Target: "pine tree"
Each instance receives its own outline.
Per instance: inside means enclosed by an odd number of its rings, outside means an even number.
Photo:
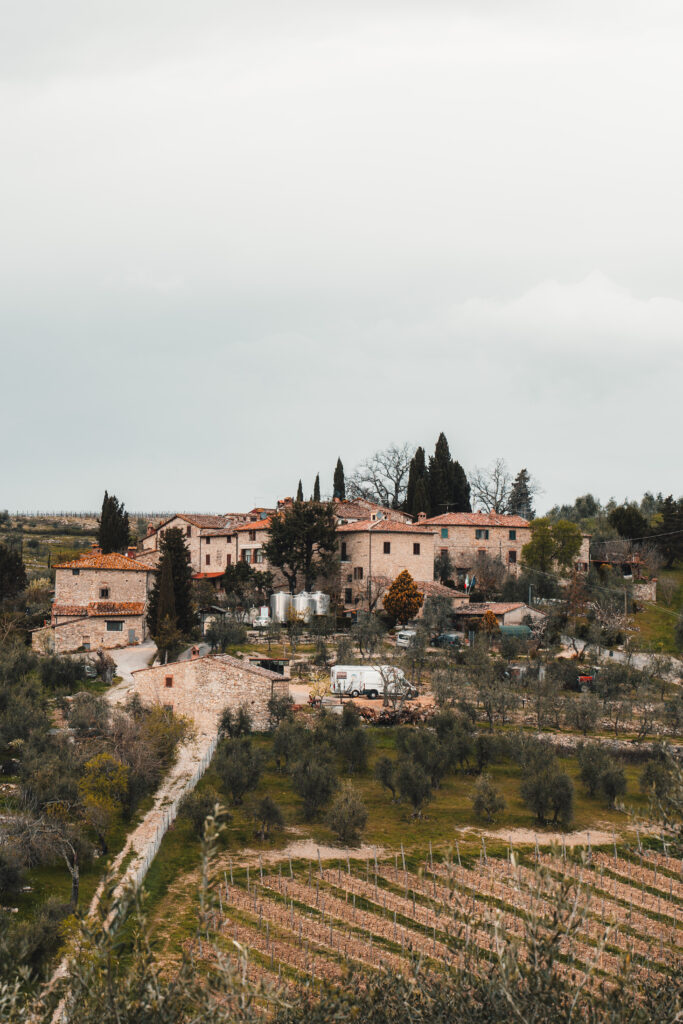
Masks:
[[[313,502],[320,502],[321,499],[319,474],[317,474],[315,480],[313,494]]]
[[[300,478],[298,485],[296,496],[296,502],[303,502],[304,498],[303,497],[303,493],[302,482]]]
[[[424,448],[418,447],[411,461],[406,494],[405,509],[409,514],[415,517],[422,511],[430,513],[428,497],[428,474]],[[422,490],[419,501],[416,500],[417,492],[421,482]]]
[[[12,598],[21,592],[27,585],[27,578],[24,564],[21,555],[16,551],[10,550],[7,546],[0,544],[0,601]]]
[[[470,487],[465,473],[461,465],[451,458],[448,442],[443,431],[439,436],[435,448],[434,455],[430,457],[428,478],[429,484],[429,496],[432,515],[439,515],[448,512],[464,512],[471,511],[470,498]]]
[[[109,496],[105,490],[98,530],[98,542],[103,554],[125,551],[129,543],[130,532],[128,515],[123,504],[113,495]]]
[[[529,474],[525,467],[517,475],[512,485],[508,501],[507,513],[520,516],[528,520],[532,520],[536,514],[532,504],[531,482]]]
[[[346,495],[344,469],[340,458],[338,458],[334,473],[333,484],[333,498],[341,500],[345,500],[345,493]]]
[[[169,556],[171,565],[175,614],[178,629],[184,636],[189,636],[195,625],[195,614],[193,606],[191,589],[192,571],[189,552],[181,529],[174,528],[166,530],[161,534],[160,549],[162,572],[164,559]],[[162,573],[158,573],[148,603],[147,622],[150,633],[154,636],[159,624],[159,613]]]

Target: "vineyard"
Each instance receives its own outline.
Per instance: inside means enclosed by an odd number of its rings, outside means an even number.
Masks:
[[[592,985],[613,983],[628,958],[633,979],[652,982],[658,974],[680,971],[683,942],[683,862],[647,849],[525,850],[523,854],[510,848],[491,857],[483,841],[478,855],[456,849],[445,859],[429,854],[419,862],[400,851],[390,857],[373,855],[363,861],[346,858],[335,861],[288,859],[248,866],[221,861],[213,880],[213,901],[209,916],[211,942],[188,936],[183,944],[207,970],[218,949],[238,957],[240,948],[248,950],[249,974],[293,986],[323,978],[334,983],[348,968],[408,970],[415,957],[436,970],[451,965],[484,971],[508,942],[520,945],[526,931],[538,926],[543,934],[557,925],[558,906],[568,907],[558,943],[559,969],[576,981]]]

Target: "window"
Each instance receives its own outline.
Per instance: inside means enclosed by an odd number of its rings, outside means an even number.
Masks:
[[[258,563],[262,563],[264,560],[264,554],[262,548],[255,549],[255,561]]]
[[[211,561],[211,556],[208,554],[206,554],[205,557],[205,563],[208,567],[210,565]]]
[[[166,676],[165,679],[165,687],[170,688],[173,686],[173,677],[172,675],[170,676]]]
[[[356,580],[363,580],[363,566],[359,567],[355,567],[353,570],[353,578]]]
[[[249,540],[253,542],[254,541],[256,540],[256,531],[250,530],[249,533]]]
[[[352,593],[352,588],[345,588],[344,595],[345,603],[352,603],[353,598]]]
[[[108,599],[109,597],[109,588],[107,587],[101,587],[99,591],[99,595],[101,599]]]
[[[512,529],[510,530],[509,531],[509,540],[516,540],[516,529]]]
[[[448,549],[444,548],[441,548],[440,550],[440,554],[443,558],[444,557],[448,555]]]
[[[188,525],[186,527],[186,535],[187,537],[191,537],[191,527],[192,526]]]
[[[445,528],[441,528],[441,538],[444,539],[448,539],[448,528],[443,527]]]
[[[420,543],[414,543],[413,546],[413,555],[419,556],[420,554]]]
[[[207,536],[205,539],[205,543],[206,545],[210,545],[211,541],[211,537]]]
[[[106,620],[106,630],[110,632],[123,632],[123,621]]]
[[[241,560],[248,564],[251,562],[251,549],[243,549],[241,553]]]
[[[475,539],[480,540],[484,539],[485,540],[489,539],[489,529],[475,529]]]
[[[347,548],[347,544],[344,540],[341,544],[341,561],[348,561]]]
[[[231,563],[231,555],[229,552],[226,556],[226,565],[230,565]]]
[[[82,646],[85,651],[89,651],[90,649],[90,637],[88,636],[83,636],[82,641]]]
[[[516,550],[510,550],[508,553],[508,560],[509,564],[516,564],[517,560],[517,554]]]
[[[78,569],[72,569],[72,575],[74,575],[75,576],[80,574],[80,570]]]
[[[389,542],[384,542],[383,545],[383,553],[386,554],[390,554],[391,550],[391,543]]]

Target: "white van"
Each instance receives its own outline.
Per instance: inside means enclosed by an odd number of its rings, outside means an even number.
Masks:
[[[396,639],[396,645],[400,647],[409,647],[416,635],[416,631],[408,629],[409,630],[403,630],[398,633]]]
[[[387,695],[406,694],[409,698],[417,695],[416,689],[409,683],[401,669],[390,666],[336,665],[331,668],[331,692],[336,695],[353,697],[364,696],[374,700],[385,694],[385,682]]]

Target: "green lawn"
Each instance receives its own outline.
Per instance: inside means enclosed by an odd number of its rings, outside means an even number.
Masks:
[[[674,630],[678,616],[683,608],[683,567],[660,572],[659,581],[674,580],[679,586],[669,606],[662,601],[661,589],[658,589],[658,599],[656,604],[646,604],[643,610],[634,617],[633,621],[637,631],[634,636],[633,645],[636,649],[659,651],[673,655],[681,653],[674,642]]]

